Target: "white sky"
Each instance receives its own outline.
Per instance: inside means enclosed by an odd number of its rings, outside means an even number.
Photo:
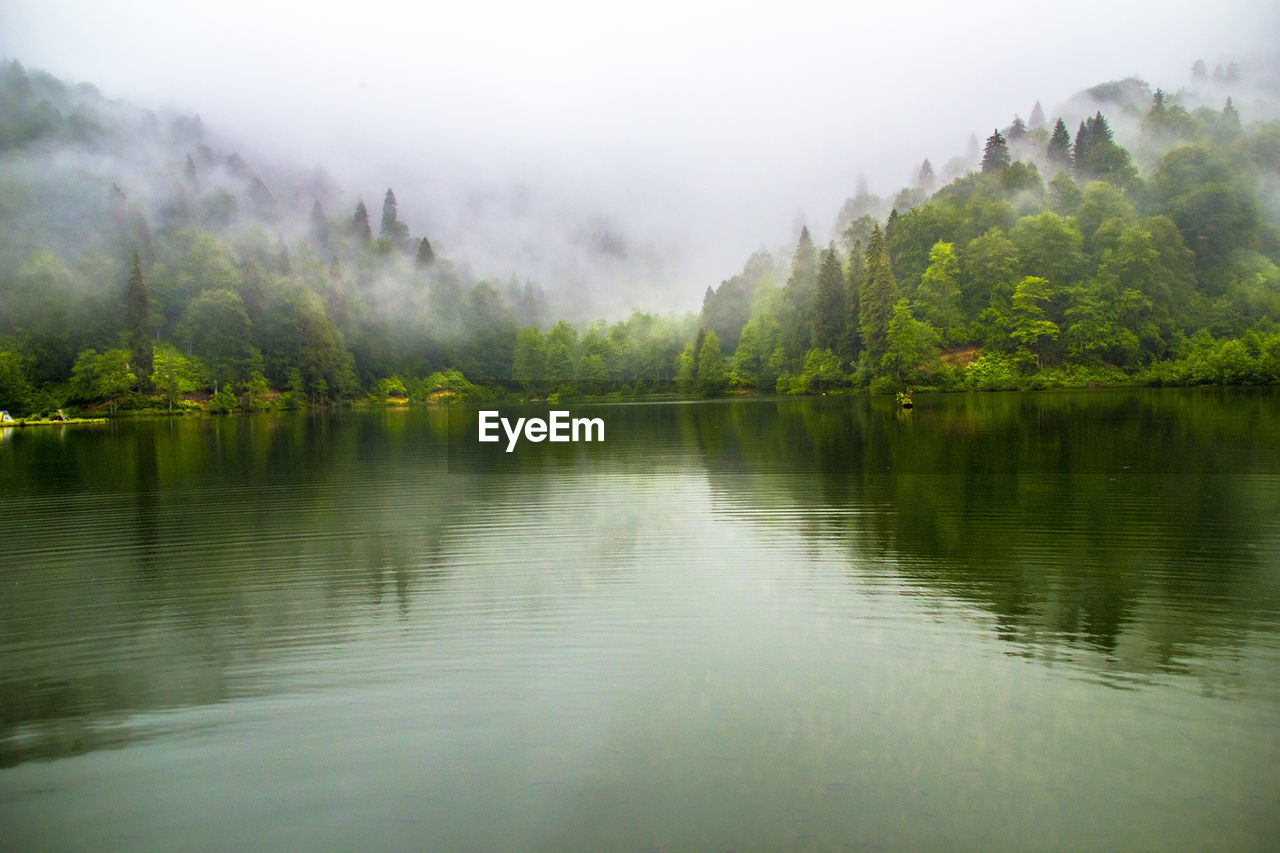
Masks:
[[[88,80],[109,96],[201,113],[206,125],[284,162],[324,164],[347,189],[376,204],[387,184],[395,187],[404,220],[463,250],[477,271],[503,278],[515,270],[502,242],[571,230],[593,214],[624,231],[632,244],[652,246],[665,260],[667,281],[652,288],[672,307],[697,306],[704,288],[738,271],[752,250],[788,242],[801,215],[819,240],[827,238],[836,212],[863,172],[876,193],[891,194],[906,182],[925,155],[939,168],[977,131],[982,136],[1040,100],[1048,113],[1081,88],[1132,74],[1176,91],[1196,57],[1214,63],[1267,55],[1280,32],[1280,4],[1269,2],[1118,2],[1113,0],[856,3],[640,2],[267,3],[83,2],[4,0],[0,4],[0,53],[69,80]],[[555,277],[554,262],[530,261],[538,278]]]

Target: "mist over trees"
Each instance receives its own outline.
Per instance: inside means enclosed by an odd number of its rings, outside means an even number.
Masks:
[[[1133,79],[1097,86],[1052,113],[1038,103],[938,171],[924,158],[911,184],[890,200],[872,194],[861,180],[821,246],[804,227],[793,248],[753,255],[739,273],[706,290],[700,313],[681,318],[647,313],[577,325],[554,315],[542,286],[514,275],[506,282],[475,280],[465,262],[402,219],[393,186],[384,190],[376,233],[365,198],[347,196],[325,172],[256,167],[193,116],[164,117],[10,61],[0,67],[0,407],[22,415],[70,405],[110,409],[146,400],[174,412],[194,394],[211,410],[335,404],[361,399],[436,399],[479,394],[821,392],[843,389],[1040,387],[1098,382],[1280,382],[1280,124],[1250,116],[1266,113],[1258,96],[1242,108],[1236,87],[1249,83],[1239,67],[1192,67],[1188,87],[1170,93]],[[592,237],[605,251],[626,250],[605,229]]]
[[[1093,87],[1068,105],[1079,123],[1073,138],[1064,114],[1050,117],[1037,102],[1029,125],[1019,117],[987,138],[979,156],[976,139],[962,161],[965,171],[936,191],[926,190],[933,169],[926,159],[916,181],[889,204],[860,187],[839,212],[828,263],[839,263],[848,281],[841,301],[829,284],[822,299],[797,306],[796,271],[812,264],[812,241],[806,228],[793,251],[792,274],[779,310],[766,293],[749,308],[736,310],[744,343],[760,323],[760,310],[781,318],[773,351],[761,354],[754,333],[730,358],[732,383],[738,387],[803,393],[838,387],[1018,388],[1142,382],[1156,384],[1280,382],[1280,123],[1242,118],[1222,72],[1214,86],[1182,89],[1174,96],[1134,78]],[[700,325],[731,339],[720,290],[736,301],[739,289],[731,280],[705,296]],[[836,315],[855,318],[840,337],[829,334]],[[1262,115],[1275,115],[1274,97],[1255,101]],[[1123,126],[1125,144],[1120,143],[1113,121]]]

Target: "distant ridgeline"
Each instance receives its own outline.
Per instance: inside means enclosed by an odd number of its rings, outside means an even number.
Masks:
[[[1016,388],[1103,384],[1276,383],[1280,371],[1280,95],[1232,65],[1211,74],[1198,61],[1185,88],[1172,95],[1133,78],[1082,92],[1050,121],[1040,105],[939,170],[925,159],[914,183],[889,202],[860,187],[842,208],[825,248],[803,230],[789,263],[762,251],[748,260],[741,273],[707,290],[699,316],[636,314],[625,321],[578,327],[553,317],[537,284],[477,282],[399,218],[394,192],[386,189],[376,236],[365,201],[339,212],[339,188],[321,171],[256,168],[218,142],[197,117],[163,117],[11,62],[0,64],[0,408],[19,416],[53,411],[184,410],[210,411],[520,396],[663,392],[704,395],[904,388]]]

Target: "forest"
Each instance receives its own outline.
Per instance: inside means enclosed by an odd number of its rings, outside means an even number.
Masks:
[[[700,313],[681,315],[640,312],[612,320],[572,317],[534,281],[478,281],[465,263],[401,220],[394,191],[352,205],[325,171],[254,166],[193,115],[164,116],[12,61],[0,65],[0,408],[12,414],[231,411],[478,399],[660,394],[698,396],[1008,389],[1114,385],[1269,384],[1280,376],[1280,100],[1233,65],[1210,72],[1197,61],[1184,86],[1171,93],[1134,78],[1086,89],[1051,118],[1038,103],[937,170],[924,159],[913,185],[886,199],[858,186],[821,245],[804,226],[790,247],[753,254],[739,273],[706,290]]]

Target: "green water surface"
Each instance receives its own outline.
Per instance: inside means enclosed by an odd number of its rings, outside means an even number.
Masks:
[[[1280,393],[1197,390],[919,396],[911,413],[877,397],[562,406],[606,423],[604,443],[479,445],[475,409],[396,410],[134,422],[4,431],[0,446],[0,846],[7,850],[906,850],[1277,849],[1280,832]],[[547,406],[496,406],[505,416],[546,416]]]

